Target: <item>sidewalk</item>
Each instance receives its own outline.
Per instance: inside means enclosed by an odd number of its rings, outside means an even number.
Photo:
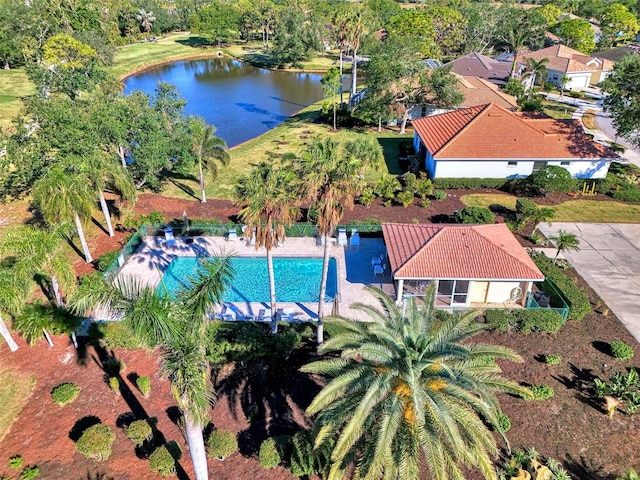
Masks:
[[[581,120],[587,110],[592,110],[598,113],[604,112],[601,106],[602,101],[593,102],[581,99],[578,99],[565,95],[561,98],[558,94],[547,93],[547,99],[577,107],[577,110],[573,113],[572,118],[580,121],[583,125],[585,133],[592,135],[595,141],[604,145],[608,146],[615,141],[604,132],[598,129],[588,129]],[[621,163],[631,163],[640,167],[640,154],[632,149],[625,142],[618,140],[618,144],[625,144],[626,149],[624,153],[619,154],[621,158]]]

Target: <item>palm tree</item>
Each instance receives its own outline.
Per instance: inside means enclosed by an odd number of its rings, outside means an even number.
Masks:
[[[357,7],[353,7],[353,11],[348,21],[346,28],[348,43],[351,49],[352,57],[352,74],[350,94],[350,99],[356,94],[357,81],[357,55],[360,45],[361,39],[367,30],[367,20],[365,16],[365,12],[362,8],[355,6]]]
[[[616,478],[616,480],[640,480],[640,474],[637,473],[634,469],[630,468],[621,476]]]
[[[537,79],[539,79],[541,85],[545,85],[544,84],[548,78],[548,73],[546,65],[549,61],[549,58],[543,58],[538,61],[533,58],[529,57],[526,60],[526,64],[525,71],[523,75],[524,78],[532,78],[531,83],[529,90],[528,97],[530,101],[532,94]]]
[[[522,361],[516,353],[506,347],[472,343],[467,340],[484,330],[484,325],[475,321],[475,312],[451,316],[443,322],[435,318],[433,303],[435,289],[433,283],[421,308],[412,297],[402,309],[381,290],[369,287],[382,304],[382,309],[362,304],[351,306],[369,314],[371,322],[355,322],[342,318],[334,319],[341,332],[328,340],[319,350],[323,353],[337,352],[339,356],[310,363],[302,368],[303,372],[326,375],[331,378],[307,409],[308,415],[316,415],[316,448],[336,439],[331,458],[330,479],[336,479],[353,464],[357,478],[418,478],[422,458],[426,463],[434,480],[463,479],[462,467],[478,467],[486,479],[497,479],[491,459],[498,451],[492,429],[508,444],[498,428],[499,403],[494,392],[506,392],[531,398],[529,390],[502,377],[496,359]]]
[[[277,311],[275,281],[272,249],[285,240],[285,227],[290,225],[298,218],[299,210],[295,203],[299,200],[294,188],[295,175],[292,170],[281,167],[275,167],[272,163],[262,162],[254,166],[245,177],[241,178],[235,188],[234,194],[237,204],[241,207],[240,216],[247,225],[247,231],[255,233],[255,248],[266,247],[270,291],[271,313],[272,322],[271,327],[271,333],[277,333]]]
[[[323,269],[319,297],[317,338],[318,346],[323,343],[323,320],[327,277],[328,272],[330,239],[346,209],[352,209],[355,199],[365,186],[364,173],[367,167],[376,165],[382,157],[381,147],[375,139],[361,138],[348,142],[342,147],[332,139],[328,139],[323,142],[316,140],[307,153],[293,165],[298,171],[299,178],[303,179],[303,196],[312,201],[312,207],[317,213],[317,227],[324,242]]]
[[[197,159],[198,163],[201,191],[202,195],[201,202],[206,203],[205,187],[203,169],[210,170],[212,181],[217,177],[218,170],[217,163],[219,162],[224,166],[228,165],[230,159],[225,141],[214,135],[216,131],[215,127],[211,125],[207,125],[203,119],[199,117],[191,117],[189,124],[193,141],[192,146],[193,152]]]
[[[551,226],[551,221],[555,216],[555,212],[552,208],[548,207],[538,207],[530,213],[528,220],[532,222],[533,226],[532,234],[535,233],[540,223],[544,222]]]
[[[73,220],[80,239],[86,262],[89,263],[93,261],[83,230],[83,224],[91,215],[94,205],[94,198],[89,178],[85,173],[70,171],[58,163],[50,171],[33,186],[32,194],[35,202],[47,223],[56,224]]]
[[[576,234],[564,231],[565,230],[559,230],[556,235],[548,238],[555,244],[557,251],[553,261],[554,265],[560,253],[560,252],[571,251],[578,251],[580,242]]]
[[[560,94],[560,98],[563,98],[564,92],[564,90],[567,84],[571,81],[571,77],[565,74],[564,74],[560,76],[559,80]]]
[[[128,279],[120,279],[109,285],[100,277],[90,277],[80,285],[72,304],[72,311],[84,315],[98,308],[110,310],[115,318],[120,318],[138,340],[152,346],[159,345],[161,349],[163,373],[170,379],[175,397],[184,415],[187,440],[197,480],[208,480],[208,469],[203,434],[213,396],[213,389],[203,340],[208,319],[215,305],[221,303],[226,289],[230,286],[234,273],[229,256],[205,259],[201,263],[202,271],[189,280],[189,286],[177,293],[177,298],[173,301],[168,295],[160,294],[150,287]]]
[[[0,313],[15,317],[21,310],[26,301],[28,293],[27,283],[17,276],[15,271],[8,267],[0,267]],[[16,351],[18,347],[4,321],[0,315],[0,333],[8,344],[11,351]]]
[[[135,202],[137,195],[134,181],[129,172],[110,157],[102,153],[96,153],[83,159],[79,157],[72,159],[87,176],[93,187],[98,193],[99,201],[107,226],[109,236],[113,237],[114,233],[111,221],[110,214],[106,200],[104,196],[104,190],[109,189],[116,193],[122,200]]]

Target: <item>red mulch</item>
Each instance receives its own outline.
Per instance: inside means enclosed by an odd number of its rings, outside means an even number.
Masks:
[[[169,414],[176,405],[167,380],[159,379],[157,355],[149,352],[119,350],[114,353],[128,365],[123,382],[129,393],[117,397],[103,381],[103,372],[94,359],[96,352],[90,348],[85,362],[79,363],[74,349],[65,337],[55,337],[56,346],[50,349],[43,340],[31,349],[19,339],[20,351],[11,354],[4,343],[0,344],[0,363],[35,376],[34,394],[0,446],[0,475],[10,473],[6,463],[10,455],[22,454],[26,464],[39,464],[44,479],[75,480],[103,472],[117,480],[162,478],[149,473],[147,461],[138,458],[133,446],[117,423],[119,415],[132,412],[158,418],[158,429],[166,440],[176,440],[184,450],[180,465],[191,479],[192,469],[182,433]],[[637,360],[621,361],[613,359],[607,352],[608,343],[618,338],[634,346],[640,356],[640,346],[612,313],[593,311],[582,322],[570,322],[556,335],[484,333],[479,339],[513,348],[524,357],[524,364],[503,364],[504,374],[515,381],[531,384],[545,383],[553,387],[555,395],[551,400],[526,402],[506,395],[501,396],[502,408],[512,420],[512,428],[507,434],[513,448],[535,447],[541,454],[561,460],[574,478],[581,480],[602,479],[611,480],[628,467],[640,468],[640,415],[630,416],[617,412],[611,419],[604,413],[602,402],[593,399],[589,392],[593,375],[608,378],[613,371],[639,365]],[[277,366],[228,366],[220,375],[219,400],[212,412],[213,426],[238,431],[241,441],[241,451],[223,462],[209,460],[210,477],[218,479],[292,479],[292,475],[285,469],[262,470],[256,458],[257,445],[268,434],[290,433],[299,425],[309,424],[302,412],[319,387],[296,370],[307,359],[303,353],[296,358]],[[379,204],[356,208],[345,215],[344,222],[372,217],[395,222],[432,221],[464,207],[454,191],[445,200],[432,202],[430,207],[385,207]],[[69,433],[80,419],[93,414],[117,431],[113,454],[109,460],[100,463],[87,460],[76,452]],[[168,218],[181,218],[185,209],[190,218],[203,217],[232,221],[237,210],[227,201],[211,200],[204,203],[144,194],[135,207],[138,214],[160,209]],[[59,408],[51,399],[50,391],[57,384],[70,381],[80,385],[83,391],[74,403]],[[127,232],[120,232],[112,239],[102,233],[94,235],[90,245],[96,257],[121,245]],[[142,397],[127,375],[134,372],[152,377],[152,394],[147,400]],[[539,360],[542,353],[562,354],[562,364],[550,367]],[[252,405],[260,405],[258,419],[249,425],[246,416]],[[574,272],[575,281],[586,288],[594,305],[599,299]],[[91,272],[92,266],[78,261],[78,273]],[[570,198],[566,196],[553,196],[549,201],[555,204]],[[480,478],[472,472],[468,479]]]

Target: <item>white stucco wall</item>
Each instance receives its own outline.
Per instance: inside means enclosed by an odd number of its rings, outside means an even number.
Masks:
[[[436,159],[434,178],[521,178],[529,175],[533,172],[534,161],[546,161],[540,159],[514,160],[518,163],[512,167],[508,165],[509,159],[499,160],[458,160]],[[610,164],[610,160],[571,160],[567,166],[561,164],[567,161],[555,160],[547,160],[547,165],[561,166],[569,171],[574,178],[584,178],[597,179],[605,177]]]
[[[591,82],[591,76],[592,72],[571,72],[567,73],[551,69],[547,69],[550,81],[554,83],[558,86],[561,86],[561,79],[564,74],[570,79],[565,83],[564,88],[568,90],[581,91],[588,87]]]
[[[523,288],[520,282],[502,282],[492,281],[489,285],[486,303],[515,303],[510,299],[511,292],[514,288],[519,287]]]

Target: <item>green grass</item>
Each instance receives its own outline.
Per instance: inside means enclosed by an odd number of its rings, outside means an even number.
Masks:
[[[0,367],[0,443],[8,433],[12,425],[19,415],[23,407],[31,396],[33,390],[34,382],[31,376],[10,369],[5,367]],[[4,344],[1,348],[7,348]]]
[[[4,128],[11,125],[11,120],[17,116],[23,105],[22,98],[35,93],[35,88],[28,80],[23,68],[8,70],[0,70],[0,92],[3,92],[0,96],[0,128]]]
[[[573,114],[577,109],[577,107],[563,103],[549,100],[543,100],[542,104],[544,113],[554,118],[559,119],[571,119]]]
[[[571,200],[551,207],[555,213],[554,222],[576,222],[599,223],[603,222],[616,223],[636,223],[640,217],[640,206],[613,201],[581,200]],[[488,207],[493,204],[499,204],[514,210],[517,197],[505,194],[472,194],[461,196],[461,200],[466,206]]]
[[[268,51],[264,49],[261,42],[255,42],[247,44],[233,44],[224,47],[224,51],[232,56],[246,61],[255,65],[262,66],[269,68],[275,68],[276,66],[270,56]],[[320,52],[319,56],[306,61],[300,61],[300,68],[289,70],[296,70],[326,72],[329,68],[339,66],[339,55],[337,50],[326,52]],[[343,61],[343,70],[351,71],[351,63]]]

